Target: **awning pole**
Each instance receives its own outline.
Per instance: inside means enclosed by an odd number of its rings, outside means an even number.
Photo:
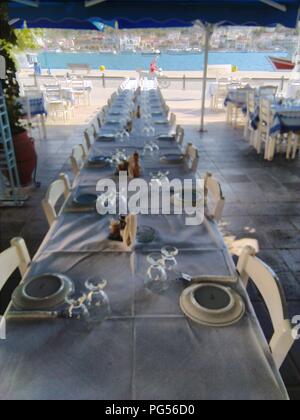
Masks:
[[[208,63],[210,44],[210,40],[213,33],[214,29],[213,25],[209,24],[205,25],[205,47],[204,66],[203,75],[202,96],[202,102],[201,117],[200,132],[205,132],[204,125],[205,114],[206,94],[207,81],[208,71]]]

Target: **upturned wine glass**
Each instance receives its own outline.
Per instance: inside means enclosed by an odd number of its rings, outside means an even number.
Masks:
[[[111,310],[109,298],[103,289],[107,286],[107,281],[103,279],[94,278],[90,278],[85,281],[85,286],[87,290],[87,296],[86,305],[88,309],[90,314],[90,318],[92,323],[101,323],[111,315]]]
[[[168,289],[169,286],[168,281],[168,277],[165,268],[163,259],[161,253],[153,253],[147,256],[147,260],[150,265],[147,271],[147,274],[145,282],[145,287],[149,290],[154,293],[160,293]]]

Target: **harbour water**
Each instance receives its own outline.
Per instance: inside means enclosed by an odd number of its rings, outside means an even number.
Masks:
[[[42,52],[38,58],[43,69],[66,69],[69,64],[88,64],[92,69],[97,70],[101,65],[105,66],[107,70],[127,70],[148,69],[155,55],[146,55],[139,53],[121,53],[117,54],[109,53],[96,53],[78,52],[74,53],[56,52]],[[288,53],[280,52],[269,53],[263,52],[211,52],[209,56],[209,64],[216,65],[230,64],[236,66],[241,71],[275,71],[267,56],[271,55],[281,57],[286,57]],[[183,54],[162,53],[158,58],[158,66],[165,71],[199,71],[203,70],[203,53],[181,53]]]

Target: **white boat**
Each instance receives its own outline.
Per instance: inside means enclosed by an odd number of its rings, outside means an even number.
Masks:
[[[161,51],[159,50],[153,50],[155,49],[148,51],[142,51],[142,55],[160,55],[161,53]]]

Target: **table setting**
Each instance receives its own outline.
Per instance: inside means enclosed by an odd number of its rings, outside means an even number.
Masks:
[[[98,180],[109,178],[117,183],[118,172],[125,168],[131,179],[142,180],[159,185],[174,178],[194,180],[200,177],[185,166],[185,155],[182,149],[169,135],[172,130],[165,114],[152,116],[153,108],[164,109],[164,99],[153,82],[153,86],[119,92],[111,105],[108,121],[117,108],[126,116],[140,106],[132,121],[132,129],[124,139],[117,136],[112,124],[104,124],[99,136],[113,136],[111,141],[96,140],[67,200],[59,216],[45,238],[20,286],[16,291],[7,313],[7,339],[0,347],[0,399],[54,399],[139,400],[247,399],[284,400],[289,398],[245,289],[216,223],[205,216],[201,225],[186,226],[185,214],[112,214],[100,215],[99,209],[115,205],[117,199],[128,201],[121,189],[113,193],[95,191]],[[204,205],[204,196],[195,194],[191,189],[190,194],[196,205]],[[173,203],[183,203],[186,198],[173,191]],[[163,120],[164,124],[155,125],[155,120]],[[122,130],[129,123],[121,122]]]

